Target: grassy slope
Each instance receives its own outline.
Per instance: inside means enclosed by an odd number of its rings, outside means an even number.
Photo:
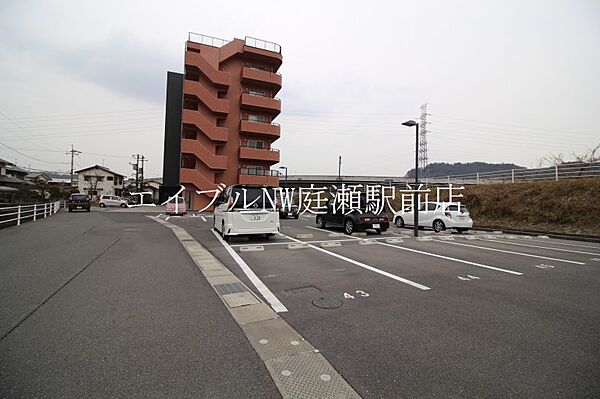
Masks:
[[[516,229],[591,235],[600,236],[600,179],[573,179],[560,181],[507,184],[493,184],[465,186],[463,201],[470,211],[476,227],[514,228]]]

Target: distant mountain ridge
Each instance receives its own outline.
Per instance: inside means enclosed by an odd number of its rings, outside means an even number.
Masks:
[[[451,163],[440,162],[438,163],[434,163],[428,164],[424,171],[426,176],[433,177],[439,177],[457,175],[476,173],[491,172],[514,169],[526,169],[526,167],[516,165],[512,163],[489,163],[485,162]],[[414,177],[414,167],[406,173],[406,177]],[[420,170],[420,174],[424,172]]]

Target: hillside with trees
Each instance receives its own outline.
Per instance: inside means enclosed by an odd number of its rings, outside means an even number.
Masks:
[[[514,169],[526,169],[525,167],[519,166],[512,163],[488,163],[484,162],[452,163],[439,162],[428,164],[424,171],[424,176],[435,177],[439,177],[457,175],[476,173],[491,172]],[[407,177],[414,177],[414,168],[409,170],[406,174]],[[421,169],[419,173],[423,173]]]

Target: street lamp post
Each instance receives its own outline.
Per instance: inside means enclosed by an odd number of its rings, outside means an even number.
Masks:
[[[415,156],[415,183],[413,200],[414,230],[414,236],[418,238],[418,219],[419,210],[418,197],[418,182],[419,184],[418,175],[418,163],[419,141],[419,124],[413,120],[409,120],[401,124],[410,127],[415,126],[416,128]]]
[[[286,188],[287,188],[287,182],[288,168],[285,166],[280,166],[279,169],[284,169],[285,171],[285,176],[284,180]]]

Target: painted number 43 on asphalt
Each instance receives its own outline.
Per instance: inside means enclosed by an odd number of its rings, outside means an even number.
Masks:
[[[355,299],[355,297],[368,297],[369,295],[369,293],[367,293],[361,290],[354,291],[356,295],[352,295],[345,292],[344,294],[344,298],[347,299]]]

